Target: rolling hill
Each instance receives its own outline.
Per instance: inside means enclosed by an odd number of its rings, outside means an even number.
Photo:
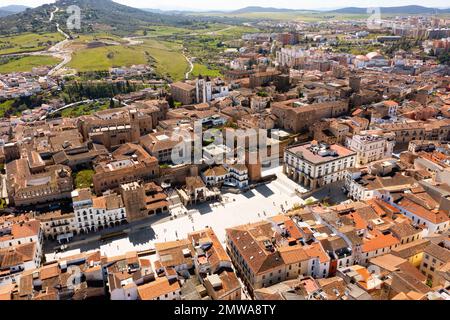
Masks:
[[[13,13],[13,14],[22,12],[29,8],[29,7],[21,5],[7,5],[9,6],[4,6],[0,7],[0,11],[1,10]]]
[[[381,14],[411,14],[415,15],[420,14],[435,14],[450,13],[450,9],[441,9],[431,8],[422,6],[412,5],[407,6],[387,7],[380,7]],[[353,7],[347,7],[331,11],[329,11],[335,13],[350,14],[367,14],[367,8]]]
[[[294,12],[298,10],[290,9],[278,8],[268,7],[250,6],[248,7],[242,8],[228,13],[235,14],[255,13],[264,12]]]
[[[6,6],[0,7],[0,17],[4,17],[18,13],[25,11],[28,7],[19,5],[8,5],[10,6]]]
[[[363,15],[368,14],[368,8],[360,7],[348,7],[336,9],[307,10],[303,9],[299,9],[277,8],[271,7],[249,6],[233,11],[217,11],[203,12],[206,13],[216,13],[220,12],[229,15],[240,15],[260,13],[280,13],[293,14],[301,12],[302,13],[308,13],[323,14],[327,13],[340,14],[348,14]],[[438,9],[415,5],[410,5],[406,6],[386,7],[380,7],[381,14],[410,14],[414,15],[427,14],[445,14],[450,13],[450,9]],[[191,12],[186,12],[184,13],[188,14]]]
[[[51,12],[55,10],[55,6],[60,9],[54,19],[64,30],[69,14],[65,12],[69,6],[75,5],[81,8],[81,25],[82,29],[73,32],[88,33],[99,31],[106,31],[119,34],[130,34],[137,30],[144,25],[181,25],[191,23],[192,18],[184,16],[155,13],[142,10],[119,4],[110,0],[59,0],[52,4],[47,4],[12,15],[8,15],[0,20],[0,34],[14,34],[26,32],[52,32],[56,31],[55,22],[50,23],[49,19]]]

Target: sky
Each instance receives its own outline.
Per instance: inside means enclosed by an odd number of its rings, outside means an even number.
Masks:
[[[249,0],[192,0],[188,1],[184,0],[115,0],[115,2],[139,8],[148,8],[168,10],[233,10],[249,6],[257,6],[296,9],[314,9],[337,8],[351,6],[360,7],[389,6],[399,6],[412,4],[438,8],[446,6],[442,0],[345,0],[323,0],[319,1],[315,0]],[[49,0],[0,0],[0,6],[18,4],[34,7],[47,3],[56,2]]]

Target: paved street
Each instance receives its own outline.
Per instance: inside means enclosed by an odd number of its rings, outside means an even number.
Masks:
[[[129,231],[128,236],[121,239],[113,240],[100,244],[98,237],[74,247],[70,246],[68,251],[58,254],[50,253],[46,254],[47,261],[74,254],[84,251],[100,249],[103,255],[110,256],[119,255],[129,251],[138,251],[152,249],[155,242],[165,242],[185,238],[189,232],[203,229],[208,226],[213,228],[220,240],[224,243],[225,239],[225,229],[234,226],[256,222],[268,217],[276,215],[297,204],[303,203],[301,198],[295,195],[295,188],[300,188],[297,184],[280,175],[279,179],[244,194],[223,194],[223,203],[210,203],[190,208],[189,214],[172,220],[159,221],[145,225],[133,226],[133,230]],[[264,173],[281,175],[280,167]]]

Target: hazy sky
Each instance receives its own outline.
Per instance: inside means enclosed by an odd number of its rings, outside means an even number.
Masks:
[[[115,2],[141,8],[176,9],[182,10],[187,9],[205,10],[218,9],[231,10],[241,8],[247,6],[258,6],[300,9],[331,8],[351,6],[362,7],[387,6],[395,6],[415,4],[431,7],[445,7],[444,1],[440,0],[346,0],[323,0],[319,1],[315,0],[224,0],[156,0],[115,0]],[[56,2],[49,0],[0,0],[0,6],[14,4],[20,4],[34,7],[42,4]]]

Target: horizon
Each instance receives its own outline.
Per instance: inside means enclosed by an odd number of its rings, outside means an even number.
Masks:
[[[292,1],[284,0],[279,1],[267,0],[244,0],[240,1],[232,0],[225,4],[221,2],[222,7],[217,7],[217,1],[199,0],[192,0],[193,5],[189,6],[185,6],[183,0],[167,0],[163,2],[150,3],[144,0],[113,0],[114,2],[141,9],[150,9],[168,11],[233,11],[248,7],[259,7],[294,10],[315,10],[319,11],[334,10],[347,7],[355,7],[362,8],[373,7],[373,1],[363,1],[347,0],[339,1],[340,5],[336,6],[336,1],[330,0],[326,0],[322,1],[320,6],[317,6],[316,1],[309,0],[303,1],[301,5],[292,5]],[[413,5],[441,9],[450,7],[448,6],[442,6],[442,2],[434,0],[427,1],[411,0],[399,1],[393,6],[392,1],[384,0],[377,1],[378,7],[390,7],[409,6]],[[27,0],[18,2],[14,0],[3,0],[1,7],[12,5],[21,5],[34,8],[44,4],[50,4],[57,1],[39,0]]]

